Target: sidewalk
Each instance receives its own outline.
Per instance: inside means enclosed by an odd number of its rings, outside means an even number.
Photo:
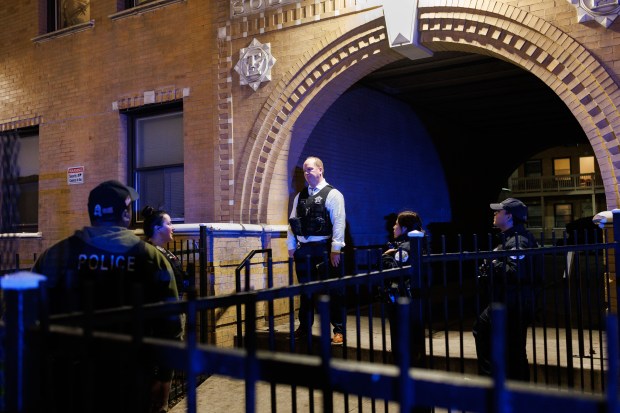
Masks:
[[[197,388],[197,412],[245,413],[245,381],[219,376],[211,376]],[[545,351],[543,336],[544,329],[536,327],[533,334],[530,328],[528,340],[528,357],[531,364],[536,359],[536,368],[531,381],[545,382],[542,378],[545,360],[551,365],[567,366],[568,358],[566,336],[566,330],[558,330],[558,334],[548,332],[546,337],[547,347]],[[427,343],[427,354],[432,349],[435,370],[446,370],[445,363],[450,363],[450,371],[460,370],[461,342],[459,331],[436,331]],[[575,355],[579,350],[578,335],[573,331],[572,340],[573,355],[571,360],[575,367],[587,372],[581,375],[585,381],[584,386],[586,390],[590,389],[591,381],[596,381],[601,369],[599,331],[594,331],[586,348],[588,355],[580,358]],[[309,390],[300,388],[296,389],[296,410],[292,408],[292,390],[290,386],[276,386],[276,411],[280,413],[314,412],[323,412],[321,391],[313,391],[314,410],[310,408]],[[378,317],[372,320],[372,336],[368,317],[361,317],[360,322],[360,347],[369,350],[371,339],[376,352],[375,360],[382,360],[378,353],[383,347],[381,336],[381,321]],[[462,354],[465,375],[476,376],[476,356],[474,340],[471,331],[465,330],[462,334],[463,339]],[[342,394],[334,394],[334,412],[373,412],[371,399],[362,399],[360,411],[357,397],[349,396],[347,406]],[[257,386],[256,413],[272,412],[270,384],[260,382]],[[355,316],[347,316],[347,348],[349,357],[354,357],[357,344],[357,336],[355,332],[356,321]],[[170,413],[186,413],[185,400],[171,408]],[[288,334],[287,326],[277,326],[276,330],[280,335]],[[386,349],[390,351],[389,326],[386,324]],[[316,319],[312,335],[319,336],[319,320]],[[375,411],[384,411],[384,403],[375,401]],[[398,411],[397,405],[388,405],[390,413]],[[536,343],[535,351],[532,343]],[[581,376],[576,372],[577,379]]]

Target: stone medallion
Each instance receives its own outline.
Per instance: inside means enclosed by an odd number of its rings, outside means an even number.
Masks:
[[[271,52],[270,43],[263,44],[256,39],[253,39],[249,46],[240,50],[240,58],[234,68],[240,77],[240,85],[248,85],[256,92],[261,83],[271,80],[271,69],[277,60],[272,56]]]

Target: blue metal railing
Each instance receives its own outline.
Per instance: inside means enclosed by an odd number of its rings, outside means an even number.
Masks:
[[[78,348],[85,339],[111,343],[122,348],[124,342],[164,354],[166,364],[188,375],[188,411],[195,411],[196,395],[194,386],[196,375],[220,374],[246,380],[246,411],[254,411],[256,383],[262,380],[272,384],[272,405],[276,407],[275,384],[324,393],[323,408],[333,409],[335,393],[358,397],[376,399],[384,403],[394,403],[401,408],[413,406],[435,406],[471,411],[520,411],[558,411],[562,408],[587,412],[617,407],[616,384],[618,380],[617,318],[607,316],[618,297],[611,294],[610,274],[617,274],[619,263],[610,264],[619,251],[617,241],[543,247],[519,251],[523,254],[542,257],[544,264],[544,290],[541,296],[542,312],[531,332],[534,341],[541,330],[544,335],[543,358],[533,351],[532,368],[536,372],[542,367],[541,377],[534,376],[532,388],[506,382],[501,353],[504,344],[501,331],[496,330],[496,369],[491,379],[479,378],[467,371],[463,345],[468,335],[466,323],[479,310],[480,287],[473,273],[482,259],[504,259],[515,251],[478,250],[476,237],[472,251],[467,251],[459,244],[456,252],[433,252],[425,238],[413,242],[413,266],[390,270],[375,269],[369,261],[364,273],[294,285],[292,260],[287,261],[290,285],[275,288],[270,281],[264,289],[249,290],[250,258],[268,250],[257,250],[238,267],[238,292],[229,295],[200,297],[190,288],[187,302],[145,305],[138,310],[130,308],[90,312],[86,318],[78,313],[46,318],[41,298],[45,289],[5,290],[7,308],[5,360],[23,360],[5,364],[5,411],[25,411],[21,404],[46,402],[36,380],[24,380],[34,373],[23,366],[31,366],[38,354],[30,354],[30,344],[42,339],[54,341],[62,338]],[[387,352],[385,321],[381,315],[381,346],[373,348],[368,357],[363,356],[362,336],[373,336],[374,314],[384,315],[384,304],[375,302],[374,292],[392,278],[409,279],[414,290],[411,300],[403,299],[398,306],[399,325],[423,324],[425,331],[424,368],[409,369],[408,342],[411,331],[407,328],[390,352],[400,354],[396,364],[391,365],[372,354]],[[185,312],[188,318],[187,338],[184,344],[168,343],[141,336],[140,329],[126,337],[106,337],[97,333],[99,326],[134,318],[147,319]],[[237,330],[237,339],[244,347],[223,349],[200,340],[201,333],[195,328],[200,317],[227,308],[244,309],[242,333]],[[346,348],[334,349],[329,343],[329,315],[325,297],[334,289],[346,289],[350,294],[346,310],[353,320],[351,341],[356,354],[351,358]],[[289,338],[294,329],[294,299],[303,294],[320,297],[320,328],[307,347]],[[259,331],[257,306],[288,299],[290,311],[282,332],[271,307],[267,314],[267,330]],[[83,323],[86,328],[80,332],[63,328],[66,323]],[[456,367],[450,362],[453,345],[459,346]],[[619,234],[620,218],[615,212],[614,241]],[[554,344],[558,360],[555,364],[548,360]],[[17,383],[26,383],[24,390],[8,391]],[[246,288],[241,290],[241,272],[245,268]],[[265,264],[270,279],[273,264],[269,258]],[[442,333],[443,347],[432,340]],[[576,355],[573,348],[573,330],[577,333]],[[573,253],[573,262],[567,266],[566,256]],[[592,350],[596,350],[599,359],[595,364]],[[560,361],[562,351],[566,353],[564,366]],[[269,345],[261,344],[266,333]],[[458,338],[453,342],[453,327]],[[361,331],[364,321],[368,330]]]

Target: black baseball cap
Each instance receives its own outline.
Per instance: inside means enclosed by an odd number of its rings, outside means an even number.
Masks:
[[[122,214],[127,208],[131,202],[139,199],[139,195],[134,188],[127,186],[116,180],[109,180],[100,184],[92,190],[89,195],[88,204],[89,215],[92,222],[97,221],[114,222],[122,219]]]
[[[494,203],[490,204],[490,208],[497,211],[500,210],[504,210],[511,214],[517,222],[527,222],[528,209],[526,205],[521,201],[515,198],[508,198],[503,201],[499,203]]]

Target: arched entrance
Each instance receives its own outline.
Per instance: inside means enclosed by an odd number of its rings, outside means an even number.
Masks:
[[[618,86],[592,54],[568,35],[549,23],[533,15],[502,3],[489,3],[477,8],[478,2],[461,2],[458,7],[446,3],[429,5],[422,0],[419,5],[420,42],[431,51],[451,50],[489,55],[512,63],[535,75],[556,93],[579,122],[595,152],[605,184],[608,209],[615,208],[619,201],[616,170],[620,165],[620,151],[617,132],[620,125],[617,106]],[[273,210],[281,210],[281,199],[270,199],[269,194],[273,174],[283,157],[296,155],[297,146],[290,146],[291,129],[307,126],[294,124],[303,110],[312,110],[316,116],[303,119],[318,119],[332,101],[349,86],[373,70],[399,58],[387,45],[383,18],[378,18],[350,32],[324,39],[323,46],[311,51],[299,62],[300,70],[289,73],[279,81],[278,86],[263,107],[249,139],[252,143],[243,155],[242,164],[247,165],[242,185],[237,186],[236,199],[240,200],[240,217],[242,222],[267,222],[277,216],[269,214],[271,202],[276,203]]]

